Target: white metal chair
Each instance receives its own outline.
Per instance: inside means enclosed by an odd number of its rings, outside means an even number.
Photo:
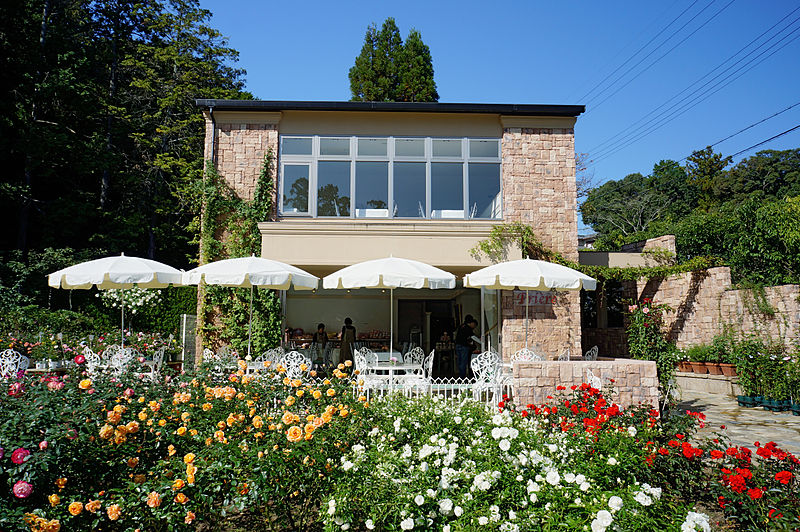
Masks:
[[[104,367],[103,360],[100,355],[96,354],[90,347],[86,346],[83,350],[82,353],[85,359],[86,369],[87,373],[92,374],[96,373]]]
[[[596,345],[590,349],[583,355],[583,359],[589,361],[593,361],[597,360],[598,354],[598,346]]]
[[[473,393],[476,399],[479,398],[481,393],[485,391],[496,395],[497,387],[499,380],[501,371],[501,365],[499,357],[494,351],[486,351],[471,360],[471,368],[475,378]]]
[[[17,378],[21,371],[23,373],[28,367],[30,362],[28,358],[12,349],[8,349],[0,352],[0,379],[10,379]]]
[[[433,369],[435,353],[435,350],[432,350],[429,355],[425,356],[422,365],[422,372],[407,380],[405,383],[409,390],[422,388],[429,389],[433,382]]]
[[[511,363],[534,361],[540,361],[544,359],[532,350],[528,348],[522,348],[511,355]]]
[[[403,358],[404,364],[422,364],[426,356],[422,348],[420,347],[415,347],[404,354]]]
[[[113,353],[108,363],[108,371],[116,376],[120,375],[125,372],[126,369],[131,360],[139,355],[138,351],[132,348],[121,348]]]
[[[285,376],[292,379],[300,379],[305,377],[311,366],[311,361],[304,355],[296,351],[291,351],[283,356],[278,363],[281,367],[285,368]]]
[[[166,348],[167,347],[161,347],[155,352],[151,361],[144,361],[143,364],[148,370],[136,373],[136,376],[143,379],[147,379],[154,382],[158,377],[163,364]]]

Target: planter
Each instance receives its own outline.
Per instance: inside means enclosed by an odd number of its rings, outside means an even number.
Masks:
[[[692,368],[691,364],[687,361],[680,361],[676,363],[677,371],[682,372],[692,372]]]
[[[699,374],[703,374],[707,373],[707,369],[704,362],[697,362],[691,361],[690,364],[693,372]]]
[[[792,406],[792,401],[790,400],[780,400],[782,401],[777,401],[779,410],[776,410],[782,412],[791,410]]]
[[[737,398],[738,405],[743,407],[750,408],[757,406],[755,400],[754,396],[742,395],[738,395]]]
[[[765,399],[763,402],[764,409],[774,412],[779,412],[788,409],[785,405],[785,401],[772,399]]]
[[[735,364],[723,363],[718,363],[723,375],[728,376],[737,376],[736,368]]]
[[[794,402],[791,408],[792,414],[796,416],[800,416],[800,403],[796,402]]]
[[[722,374],[722,370],[719,364],[714,362],[706,362],[705,365],[709,374],[714,375],[720,375]]]
[[[762,396],[753,396],[754,406],[762,406],[764,401],[764,397]]]

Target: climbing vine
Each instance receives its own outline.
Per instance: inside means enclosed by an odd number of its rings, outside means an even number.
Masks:
[[[510,247],[516,245],[522,250],[523,257],[548,261],[569,267],[597,279],[599,284],[609,281],[628,281],[662,279],[676,274],[707,269],[724,264],[718,257],[696,257],[679,264],[668,264],[664,262],[656,266],[628,267],[612,267],[581,264],[566,258],[561,254],[546,247],[530,226],[520,222],[495,225],[492,229],[488,238],[481,241],[469,251],[474,257],[479,258],[483,255],[494,261],[504,260],[507,256]]]
[[[204,264],[216,260],[260,254],[260,235],[257,223],[268,220],[272,209],[272,172],[274,164],[274,153],[270,148],[265,155],[252,200],[248,201],[241,198],[229,187],[210,162],[206,166],[207,170],[201,186],[202,208],[199,223],[200,264]],[[250,311],[250,289],[206,285],[200,292],[200,302],[198,306],[198,324],[203,335],[204,345],[211,347],[221,343],[231,344],[239,353],[247,352],[248,326]],[[274,290],[256,289],[253,296],[252,352],[258,353],[275,346],[279,342],[281,327],[280,301]]]

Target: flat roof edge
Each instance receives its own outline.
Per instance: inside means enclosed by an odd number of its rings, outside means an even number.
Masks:
[[[448,103],[428,102],[347,102],[325,101],[275,101],[253,100],[196,99],[195,103],[197,107],[229,111],[359,111],[406,112],[497,114],[513,116],[547,116],[576,117],[585,111],[585,105],[527,104]]]

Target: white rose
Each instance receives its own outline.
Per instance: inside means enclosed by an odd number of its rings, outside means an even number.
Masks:
[[[609,507],[614,511],[617,511],[621,509],[623,505],[623,501],[620,497],[616,496],[612,496],[609,500],[608,503]]]
[[[375,528],[374,523],[371,519],[368,519],[365,523],[365,525],[368,530],[372,530]]]
[[[627,431],[628,433],[631,437],[635,437],[637,433],[637,429],[633,426],[630,426]]]
[[[412,530],[414,527],[414,521],[412,518],[408,518],[401,521],[400,525],[402,530]]]
[[[652,498],[648,495],[643,492],[639,492],[635,495],[634,499],[642,505],[645,506],[650,506],[652,503]]]
[[[451,528],[450,525],[444,525],[442,529],[442,532],[450,532]]]
[[[453,504],[451,499],[446,498],[439,501],[439,506],[440,512],[444,515],[449,515],[453,508]]]
[[[579,485],[579,489],[584,492],[588,491],[590,488],[590,484],[587,482],[583,482]]]
[[[613,521],[613,516],[609,511],[605,510],[600,510],[597,515],[597,520],[601,522],[607,528]]]
[[[618,462],[614,457],[610,457],[607,462],[608,464],[613,466],[618,464]]]
[[[545,480],[550,484],[554,486],[558,485],[560,482],[560,475],[555,471],[551,471],[547,473]]]
[[[459,506],[455,506],[453,510],[453,512],[456,517],[460,517],[463,513],[463,509]]]
[[[414,502],[419,506],[423,505],[425,500],[424,497],[422,495],[418,495],[414,498]]]
[[[480,516],[482,517],[479,517],[478,521],[480,525],[484,525],[488,524],[489,520],[488,517],[484,516]]]
[[[502,451],[507,452],[510,448],[511,444],[509,440],[504,439],[499,442],[499,446]]]

